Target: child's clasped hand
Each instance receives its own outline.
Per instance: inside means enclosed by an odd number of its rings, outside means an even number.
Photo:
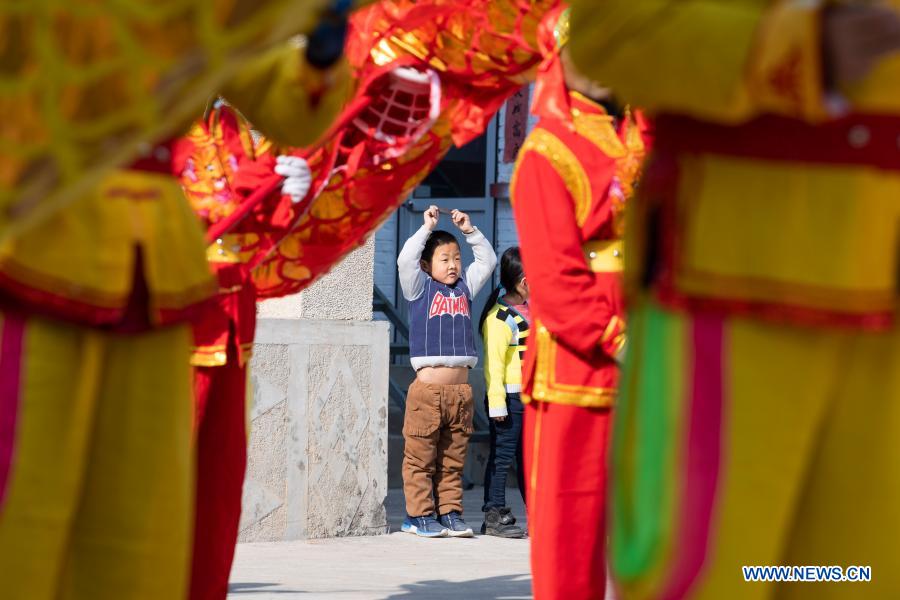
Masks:
[[[442,209],[435,205],[431,205],[428,209],[425,210],[423,215],[425,226],[430,230],[434,230],[439,220],[441,213],[449,214],[453,223],[464,235],[472,234],[475,230],[471,223],[471,220],[468,214],[456,209],[449,211]]]

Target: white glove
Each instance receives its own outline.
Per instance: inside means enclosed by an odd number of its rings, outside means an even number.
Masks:
[[[283,194],[290,196],[293,203],[298,203],[302,201],[309,191],[312,181],[311,173],[307,161],[299,157],[286,155],[276,156],[276,165],[274,169],[275,173],[285,178],[281,189]]]

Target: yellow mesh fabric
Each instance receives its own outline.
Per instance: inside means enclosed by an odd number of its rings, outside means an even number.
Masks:
[[[0,7],[0,112],[0,209],[0,236],[7,237],[87,191],[108,168],[127,162],[140,152],[142,144],[173,134],[201,111],[206,99],[230,77],[248,65],[255,56],[313,25],[326,0],[15,0],[6,0]]]

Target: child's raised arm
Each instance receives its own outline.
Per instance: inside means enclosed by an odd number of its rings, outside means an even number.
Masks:
[[[422,271],[420,263],[425,244],[431,232],[437,224],[439,215],[437,206],[431,206],[424,214],[424,225],[412,235],[405,243],[398,256],[397,260],[401,289],[406,300],[415,300],[423,293],[427,277]]]
[[[497,257],[491,245],[480,231],[472,225],[468,215],[455,209],[451,214],[452,220],[464,235],[467,242],[471,245],[475,260],[466,270],[466,281],[473,298],[490,278],[497,264]]]

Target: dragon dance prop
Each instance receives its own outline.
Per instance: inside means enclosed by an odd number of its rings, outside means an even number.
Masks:
[[[212,242],[227,232],[231,231],[234,227],[270,196],[278,191],[283,182],[282,176],[273,175],[260,183],[258,187],[225,218],[217,222],[208,229],[206,235],[207,242]],[[344,110],[339,119],[323,137],[327,140],[333,133],[341,130],[361,112],[371,104],[371,98],[366,96],[356,98],[350,106]],[[312,147],[309,151],[303,150],[297,151],[294,155],[306,159],[316,149]]]
[[[414,2],[399,0],[375,4],[355,13],[351,19],[346,54],[359,82],[355,95],[323,144],[315,149],[289,152],[307,158],[315,180],[310,195],[296,206],[277,201],[278,181],[264,168],[243,170],[238,188],[254,190],[228,218],[212,230],[211,240],[228,231],[247,231],[249,226],[239,222],[265,212],[259,207],[278,203],[282,216],[245,237],[242,251],[256,254],[248,264],[260,299],[278,297],[302,291],[363,241],[436,166],[453,144],[460,146],[480,135],[504,101],[530,79],[541,58],[536,41],[537,26],[543,15],[559,1],[487,0]]]

